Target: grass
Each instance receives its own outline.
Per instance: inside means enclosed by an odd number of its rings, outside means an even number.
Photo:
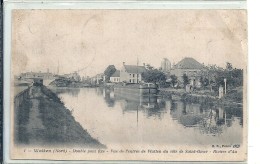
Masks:
[[[15,139],[16,143],[20,143],[27,144],[29,141],[27,136],[29,135],[27,131],[26,125],[28,124],[29,118],[30,109],[32,105],[32,103],[29,99],[25,99],[16,111],[15,110],[16,116],[16,123],[15,125],[16,135]]]
[[[15,127],[16,131],[15,140],[17,144],[30,144],[32,139],[37,141],[37,144],[41,144],[51,146],[60,146],[64,145],[69,146],[81,146],[95,148],[106,148],[106,146],[102,144],[97,140],[91,137],[89,133],[85,130],[82,127],[75,119],[72,115],[69,109],[66,108],[63,103],[57,95],[50,90],[43,86],[37,86],[41,88],[34,92],[43,92],[38,94],[39,96],[33,99],[35,100],[39,101],[38,109],[32,109],[35,110],[39,110],[40,116],[36,116],[42,120],[43,128],[36,130],[28,130],[30,111],[32,107],[32,101],[34,100],[29,98],[25,99],[19,107],[15,111],[16,115],[15,116]]]

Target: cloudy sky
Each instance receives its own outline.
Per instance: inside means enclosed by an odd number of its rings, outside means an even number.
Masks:
[[[234,67],[243,68],[246,66],[247,54],[247,19],[246,11],[242,10],[14,10],[12,19],[12,66],[14,74],[29,71],[45,71],[48,69],[52,72],[57,73],[58,64],[60,74],[65,73],[69,73],[86,67],[80,74],[91,76],[104,71],[108,65],[113,64],[119,69],[123,62],[136,65],[138,57],[139,64],[148,63],[159,68],[162,59],[166,58],[176,63],[185,57],[192,57],[201,63],[210,64],[216,64],[223,67],[227,61],[232,63]]]

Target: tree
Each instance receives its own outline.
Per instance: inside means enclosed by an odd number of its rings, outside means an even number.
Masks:
[[[183,79],[184,87],[189,83],[189,79],[187,75],[185,74],[184,73],[182,77]]]
[[[149,64],[145,64],[147,65],[145,66],[147,70],[153,70],[155,68]]]
[[[110,78],[116,70],[115,66],[113,65],[109,65],[104,72],[105,78],[105,82],[108,82]]]
[[[157,69],[150,69],[149,71],[149,68],[146,72],[142,73],[142,78],[145,82],[157,84],[164,84],[166,81],[166,75],[162,72]]]
[[[209,85],[209,79],[206,77],[201,76],[200,78],[200,82],[203,87],[205,87]]]
[[[233,68],[232,64],[228,62],[226,64],[226,69],[229,71],[231,71]]]
[[[171,82],[173,87],[177,84],[178,80],[177,82],[177,76],[173,75],[170,76],[170,77],[172,81]]]

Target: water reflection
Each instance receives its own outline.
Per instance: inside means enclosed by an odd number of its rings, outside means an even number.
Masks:
[[[243,115],[241,107],[236,107],[211,105],[188,103],[174,99],[165,99],[157,95],[149,96],[143,96],[127,93],[116,93],[113,89],[91,88],[83,88],[71,94],[71,90],[66,90],[58,92],[64,103],[68,108],[74,108],[73,114],[83,127],[89,131],[91,135],[99,139],[103,143],[107,145],[110,143],[117,143],[118,141],[126,143],[137,143],[141,142],[154,143],[173,143],[206,144],[232,142],[241,143],[242,139]],[[122,129],[126,130],[123,134]]]
[[[218,134],[223,133],[223,129],[227,127],[231,127],[233,122],[235,118],[239,119],[239,123],[242,127],[243,123],[242,114],[242,108],[240,107],[235,108],[233,107],[207,106],[203,104],[187,104],[186,102],[178,101],[172,101],[170,114],[171,114],[173,120],[176,120],[185,127],[199,127],[199,129],[202,134],[210,134],[214,135]]]
[[[113,91],[112,93],[110,89],[103,89],[103,98],[104,98],[106,103],[108,106],[109,107],[114,107],[115,104],[114,93]]]
[[[162,118],[162,113],[165,112],[165,101],[158,97],[154,95],[148,96],[139,96],[141,95],[134,96],[130,96],[125,94],[119,93],[114,93],[114,96],[115,100],[120,102],[121,104],[122,109],[123,113],[128,112],[143,112],[146,116],[147,118],[152,117],[160,119]]]
[[[187,103],[179,100],[163,99],[155,95],[147,96],[139,96],[141,95],[130,96],[121,92],[117,93],[110,89],[103,89],[103,96],[108,107],[113,107],[116,101],[120,101],[123,113],[128,112],[137,112],[138,117],[138,112],[142,112],[147,118],[154,117],[152,118],[162,119],[169,110],[173,121],[176,121],[184,127],[197,127],[201,134],[214,135],[223,133],[223,128],[231,127],[235,117],[238,119],[241,126],[243,125],[242,112],[242,108],[238,107],[222,106],[223,107],[218,106],[202,104]]]
[[[60,94],[65,93],[71,95],[73,97],[78,97],[80,90],[80,88],[67,88],[63,87],[65,88],[60,87],[62,88],[55,87],[51,87],[49,88],[55,92],[55,93]]]

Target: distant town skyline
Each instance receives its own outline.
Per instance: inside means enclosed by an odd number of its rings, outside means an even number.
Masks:
[[[12,53],[13,69],[14,74],[31,71],[38,72],[47,72],[47,68],[52,73],[56,73],[59,67],[59,74],[71,73],[81,69],[87,67],[84,71],[80,72],[80,76],[93,76],[104,71],[108,65],[114,65],[119,70],[124,62],[129,65],[136,65],[138,60],[139,65],[149,64],[157,68],[161,66],[161,62],[165,57],[175,64],[186,57],[190,57],[205,65],[214,64],[225,68],[226,61],[232,63],[235,68],[245,68],[247,59],[247,28],[245,20],[240,17],[246,17],[246,12],[239,10],[188,10],[91,10],[73,10],[69,11],[57,10],[15,10],[13,13],[12,39],[13,45]]]

